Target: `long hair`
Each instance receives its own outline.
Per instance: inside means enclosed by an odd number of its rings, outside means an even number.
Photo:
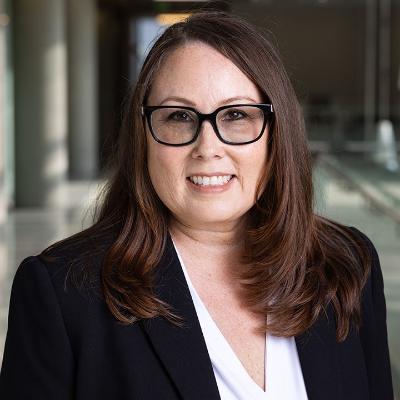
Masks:
[[[93,243],[111,228],[117,233],[104,254],[101,271],[101,287],[107,306],[116,319],[125,324],[130,324],[140,319],[162,316],[179,326],[182,319],[170,306],[156,297],[152,289],[153,273],[164,251],[168,230],[168,211],[155,192],[150,179],[147,164],[147,148],[145,127],[140,112],[140,105],[145,104],[158,70],[171,52],[189,42],[200,41],[214,48],[234,63],[260,90],[265,100],[272,103],[275,111],[268,142],[268,157],[262,179],[257,189],[257,199],[249,212],[247,231],[243,232],[245,244],[241,268],[237,275],[243,289],[244,300],[251,311],[270,317],[259,331],[286,337],[298,335],[311,326],[330,303],[334,306],[337,325],[336,336],[339,341],[345,340],[353,322],[358,329],[361,322],[360,297],[371,266],[368,250],[349,228],[314,213],[311,161],[301,109],[295,93],[279,55],[266,34],[243,19],[225,12],[203,10],[193,14],[183,21],[170,26],[157,39],[146,57],[137,80],[126,101],[123,121],[116,148],[109,164],[109,176],[91,227],[44,250],[43,256],[60,243],[78,243],[86,239]]]

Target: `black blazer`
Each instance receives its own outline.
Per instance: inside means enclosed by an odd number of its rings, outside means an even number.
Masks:
[[[64,400],[68,399],[89,400],[110,399],[127,400],[168,399],[216,400],[220,398],[207,349],[186,281],[170,237],[168,237],[167,246],[157,270],[155,292],[160,298],[173,306],[187,321],[186,328],[177,328],[161,317],[140,321],[129,326],[120,325],[108,310],[101,296],[87,295],[65,279],[68,275],[67,262],[85,250],[63,248],[52,252],[60,258],[54,263],[46,263],[38,256],[28,257],[21,263],[14,278],[9,311],[9,322],[0,380],[0,400]],[[305,384],[309,400],[393,400],[392,382],[387,342],[386,310],[381,269],[375,248],[366,236],[355,230],[368,244],[373,256],[373,268],[362,297],[363,327],[358,336],[354,331],[340,344],[335,341],[335,321],[332,307],[308,330],[295,338]],[[101,256],[92,259],[97,278],[91,284],[98,287]]]

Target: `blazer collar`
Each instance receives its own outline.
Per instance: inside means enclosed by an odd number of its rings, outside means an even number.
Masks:
[[[162,317],[157,317],[140,321],[141,326],[149,338],[161,360],[183,399],[204,400],[215,400],[220,399],[217,385],[208,351],[197,315],[185,277],[169,233],[162,259],[155,271],[155,295],[161,300],[171,305],[176,312],[184,318],[186,327],[180,328],[170,323]],[[296,345],[307,393],[309,400],[335,400],[340,398],[339,383],[339,368],[334,346],[335,336],[335,325],[333,311],[329,306],[326,315],[321,315],[314,325],[302,334],[295,337]]]
[[[162,258],[155,271],[155,295],[161,300],[171,305],[174,311],[184,318],[185,328],[180,328],[170,323],[162,317],[157,317],[139,321],[148,336],[166,369],[175,384],[183,399],[204,400],[220,400],[218,389],[212,366],[200,325],[187,283],[172,241],[168,232],[166,247]]]

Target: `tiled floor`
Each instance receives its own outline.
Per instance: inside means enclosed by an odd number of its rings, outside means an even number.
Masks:
[[[355,226],[367,234],[376,246],[381,262],[385,283],[385,290],[387,303],[389,340],[393,370],[395,390],[400,400],[400,342],[399,338],[400,326],[400,226],[380,213],[377,209],[371,208],[361,195],[357,192],[350,190],[346,183],[333,176],[330,172],[317,164],[315,171],[315,189],[316,209],[321,213],[346,224]],[[24,209],[11,212],[0,232],[0,362],[2,356],[7,322],[8,304],[12,280],[16,268],[25,257],[39,252],[49,244],[68,235],[78,231],[90,224],[90,213],[86,215],[86,220],[82,222],[84,216],[91,198],[93,199],[97,183],[70,183],[66,189],[68,204],[60,210],[34,210]]]

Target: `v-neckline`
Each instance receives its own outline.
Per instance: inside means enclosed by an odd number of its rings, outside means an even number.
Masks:
[[[254,389],[257,392],[265,396],[267,392],[262,389],[253,379],[249,374],[230,344],[221,331],[208,310],[197,291],[192,282],[175,243],[173,242],[182,269],[186,278],[191,295],[196,297],[197,302],[202,309],[211,327],[216,334],[220,343],[227,351],[231,360],[242,373],[242,375]],[[267,346],[268,342],[267,338],[268,334],[266,332],[265,337],[264,360],[264,385],[267,389],[266,381],[267,360]],[[204,336],[204,330],[202,326],[203,334]],[[197,304],[193,299],[195,305]],[[200,321],[199,320],[201,326],[201,319]]]

